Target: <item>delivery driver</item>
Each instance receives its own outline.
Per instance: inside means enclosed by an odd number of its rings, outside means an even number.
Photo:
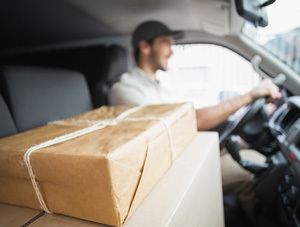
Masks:
[[[166,71],[169,58],[173,54],[171,47],[175,42],[176,39],[183,37],[183,31],[172,31],[165,25],[157,21],[148,21],[139,25],[134,32],[132,38],[132,42],[136,64],[129,73],[126,73],[121,76],[120,81],[114,84],[109,93],[109,103],[112,105],[144,105],[170,103],[178,102],[181,100],[176,100],[176,95],[172,94],[159,83],[156,77],[157,70],[161,70]],[[282,98],[278,87],[272,83],[271,79],[265,79],[259,85],[249,92],[240,96],[231,99],[217,105],[196,110],[197,125],[198,131],[211,129],[224,121],[232,114],[242,107],[252,103],[258,98],[267,96],[271,99]],[[251,217],[255,201],[254,186],[252,181],[253,177],[250,173],[238,166],[228,154],[221,156],[222,181],[224,194],[238,194],[240,200],[245,210]]]

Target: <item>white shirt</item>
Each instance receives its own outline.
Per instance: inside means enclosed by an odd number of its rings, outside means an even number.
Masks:
[[[113,85],[109,93],[109,97],[108,97],[110,105],[151,105],[160,104],[173,103],[178,102],[175,96],[157,81],[153,81],[144,71],[137,67],[135,67],[128,73],[123,74],[118,82]]]

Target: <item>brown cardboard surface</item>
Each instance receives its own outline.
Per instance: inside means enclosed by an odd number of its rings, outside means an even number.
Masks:
[[[0,226],[3,227],[19,227],[23,225],[34,218],[39,215],[42,211],[28,208],[21,207],[5,204],[0,203]]]
[[[128,220],[124,227],[142,227],[193,226],[201,226],[220,227],[224,226],[223,208],[222,199],[218,137],[217,133],[213,132],[199,132],[182,154],[167,171]],[[46,227],[68,227],[72,226],[89,227],[105,227],[105,225],[56,214],[44,214],[28,226],[35,227],[41,226]],[[8,214],[12,219],[19,220],[19,210],[31,210],[28,208],[24,208],[2,204],[0,204],[0,218]],[[10,207],[9,212],[2,208]]]
[[[107,225],[106,225],[88,221],[63,215],[55,214],[45,214],[29,225],[28,227],[76,227],[112,227]]]
[[[40,190],[47,205],[51,212],[58,213],[120,227],[126,218],[130,216],[171,164],[170,140],[165,125],[159,120],[148,119],[144,120],[130,121],[124,120],[115,125],[104,128],[68,141],[40,149],[31,154],[31,164]],[[0,181],[2,186],[0,190],[0,202],[30,207],[39,209],[39,204],[32,186],[26,167],[23,162],[24,153],[32,146],[56,137],[87,127],[94,122],[114,118],[130,107],[104,107],[66,120],[63,124],[52,124],[0,140]],[[178,104],[154,106],[147,106],[135,113],[131,114],[129,118],[154,117],[164,118],[170,126],[174,145],[174,156],[177,157],[193,138],[196,133],[196,126],[195,113],[191,104]]]

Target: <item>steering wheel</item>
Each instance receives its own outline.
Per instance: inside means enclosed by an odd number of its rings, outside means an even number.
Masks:
[[[241,130],[245,124],[253,118],[264,105],[266,101],[266,97],[263,97],[258,99],[254,102],[243,108],[239,110],[238,116],[235,116],[233,120],[229,120],[228,124],[227,124],[222,133],[221,133],[219,138],[220,146],[223,147],[226,140],[231,134],[235,134]]]

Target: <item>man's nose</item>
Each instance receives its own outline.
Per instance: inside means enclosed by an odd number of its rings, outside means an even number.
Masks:
[[[170,47],[170,55],[173,55],[174,53],[172,47]]]

